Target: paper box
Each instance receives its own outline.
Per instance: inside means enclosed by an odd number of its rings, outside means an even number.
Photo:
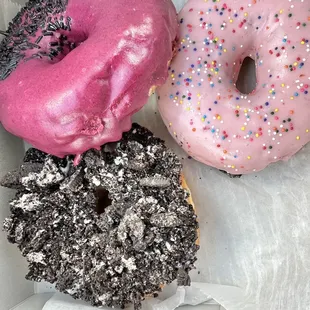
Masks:
[[[192,192],[200,223],[200,238],[201,248],[198,254],[197,269],[190,274],[194,284],[189,288],[167,287],[160,300],[152,300],[146,303],[143,310],[172,310],[184,303],[198,306],[183,307],[184,310],[220,310],[306,310],[310,309],[310,224],[310,146],[308,145],[288,162],[280,162],[272,165],[260,173],[244,176],[239,179],[231,179],[219,171],[197,162],[187,156],[169,135],[159,115],[156,104],[156,96],[153,96],[147,106],[133,118],[151,130],[165,141],[182,159],[185,177]],[[81,302],[74,301],[67,296],[54,294],[53,286],[44,283],[36,284],[24,280],[27,263],[15,247],[7,243],[5,233],[0,232],[0,310],[16,309],[21,310],[63,310],[88,310],[93,308]],[[21,161],[24,151],[23,142],[7,133],[0,127],[0,177],[10,170],[16,168]],[[6,29],[6,25],[16,13],[23,0],[0,0],[0,29]],[[9,213],[8,201],[12,198],[13,191],[0,188],[0,224]],[[179,10],[185,4],[186,0],[173,0]],[[241,0],[247,3],[251,0]],[[209,0],[212,6],[214,1]]]

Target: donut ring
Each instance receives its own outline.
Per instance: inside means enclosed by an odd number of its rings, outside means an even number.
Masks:
[[[309,43],[310,7],[309,1],[272,1],[267,0],[199,1],[190,0],[180,14],[181,32],[177,55],[169,68],[170,77],[165,85],[159,89],[159,110],[170,132],[189,155],[206,164],[235,175],[245,174],[261,170],[271,163],[281,160],[287,160],[310,141],[310,95],[309,91],[310,79],[310,47]],[[247,56],[255,60],[256,68],[256,76],[257,84],[255,90],[248,95],[240,93],[236,86],[240,69]]]
[[[146,1],[134,0],[101,1],[91,0],[30,0],[13,20],[7,31],[7,35],[0,44],[0,121],[7,130],[24,139],[35,147],[45,152],[61,157],[72,154],[78,155],[92,148],[99,148],[103,144],[121,139],[123,133],[131,128],[131,116],[147,102],[150,90],[164,83],[167,77],[168,63],[171,59],[177,34],[177,17],[175,8],[170,0],[150,0]]]
[[[196,259],[198,232],[198,223],[193,207],[187,201],[189,194],[181,185],[181,164],[176,155],[165,147],[163,142],[146,129],[134,124],[132,130],[124,135],[122,140],[116,144],[108,144],[99,151],[92,150],[85,153],[79,166],[74,166],[71,158],[60,159],[33,149],[28,150],[21,168],[5,176],[1,183],[2,186],[19,189],[17,195],[11,203],[12,215],[4,222],[4,228],[11,243],[16,243],[29,263],[28,280],[54,282],[58,290],[79,299],[85,300],[95,306],[123,307],[129,303],[133,303],[136,309],[140,309],[141,300],[160,291],[162,286],[178,279],[179,285],[188,285],[190,281],[188,273],[194,266]]]

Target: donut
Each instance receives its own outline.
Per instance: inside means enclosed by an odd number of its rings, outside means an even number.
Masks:
[[[84,153],[78,167],[73,164],[73,155],[61,159],[34,149],[27,150],[22,166],[2,177],[1,186],[17,189],[16,197],[10,202],[11,214],[4,222],[4,228],[9,242],[16,244],[29,263],[29,272],[26,279],[37,281],[45,281],[55,284],[59,291],[88,302],[95,306],[124,307],[129,304],[134,304],[135,309],[140,309],[142,300],[147,297],[156,295],[163,286],[177,279],[178,285],[190,285],[190,279],[188,273],[194,266],[198,249],[198,222],[187,190],[182,187],[181,173],[182,167],[178,158],[171,150],[167,149],[163,141],[153,136],[152,132],[134,123],[132,128],[118,143],[108,143],[99,150],[90,150]]]
[[[92,148],[99,149],[101,145],[121,139],[123,132],[131,128],[131,115],[143,107],[154,88],[164,83],[168,75],[168,63],[172,57],[178,26],[176,11],[170,0],[119,0],[115,1],[103,0],[30,0],[9,25],[6,35],[0,44],[0,121],[7,130],[17,136],[21,137],[35,147],[47,153],[60,157],[75,154],[78,162],[80,154]]]
[[[310,141],[310,96],[309,92],[310,78],[310,65],[309,60],[310,52],[309,37],[310,21],[310,1],[294,1],[246,0],[224,1],[197,1],[189,0],[180,14],[180,38],[177,48],[177,53],[169,69],[169,77],[165,85],[158,90],[160,112],[169,131],[188,154],[195,159],[232,175],[248,174],[262,170],[270,164],[282,160],[286,161]],[[253,70],[253,89],[249,79],[251,66]]]

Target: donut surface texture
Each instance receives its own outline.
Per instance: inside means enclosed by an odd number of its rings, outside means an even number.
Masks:
[[[179,160],[173,152],[166,148],[162,140],[156,138],[146,129],[134,124],[132,130],[124,134],[121,142],[108,144],[100,150],[90,150],[84,154],[78,167],[73,165],[73,157],[60,159],[34,149],[28,151],[20,168],[6,175],[1,182],[1,186],[18,189],[15,199],[10,203],[12,215],[5,220],[4,228],[8,235],[8,240],[17,245],[29,263],[28,279],[36,281],[45,281],[56,284],[58,290],[97,306],[123,307],[131,302],[135,305],[135,309],[139,309],[143,298],[159,292],[161,287],[177,279],[180,285],[188,285],[190,281],[188,273],[194,266],[196,259],[198,231],[198,222],[192,205],[187,202],[189,196],[188,192],[182,188],[180,178],[182,166]]]
[[[271,163],[281,160],[287,160],[310,141],[310,41],[310,0],[244,0],[218,1],[190,0],[180,14],[181,31],[177,54],[169,69],[169,78],[166,84],[159,89],[159,110],[170,132],[189,155],[206,164],[236,175],[252,173],[263,169]],[[248,94],[243,94],[237,88],[240,70],[244,62],[249,62],[248,56],[255,61],[256,71],[256,88]],[[246,79],[245,84],[251,84]]]
[[[8,36],[4,38],[0,44],[0,121],[7,130],[24,139],[35,147],[45,152],[61,157],[72,154],[79,155],[92,148],[99,148],[103,144],[121,139],[123,133],[131,128],[131,115],[140,109],[147,102],[150,91],[155,87],[164,83],[168,75],[168,63],[172,57],[178,27],[176,11],[171,0],[119,0],[115,1],[103,0],[30,0],[12,22],[7,30]]]

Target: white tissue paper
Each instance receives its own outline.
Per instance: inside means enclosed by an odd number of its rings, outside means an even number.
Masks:
[[[144,305],[144,310],[172,310],[183,304],[197,305],[206,303],[210,305],[218,303],[227,310],[303,310],[310,309],[310,180],[310,143],[289,161],[276,163],[259,173],[243,176],[239,179],[232,179],[217,170],[204,165],[191,159],[181,150],[168,133],[156,108],[156,96],[152,96],[146,107],[134,117],[136,121],[150,129],[158,136],[164,139],[167,143],[182,159],[187,182],[192,192],[200,223],[200,242],[201,248],[198,255],[197,268],[191,274],[193,282],[191,287],[185,288],[167,287],[158,299],[147,300]],[[73,301],[70,297],[57,294],[45,305],[44,310],[87,310],[93,308],[79,301]],[[11,3],[22,3],[22,0],[0,0],[0,26],[2,27],[16,14],[17,6]],[[179,11],[186,0],[173,0]],[[249,0],[243,1],[248,4]]]

